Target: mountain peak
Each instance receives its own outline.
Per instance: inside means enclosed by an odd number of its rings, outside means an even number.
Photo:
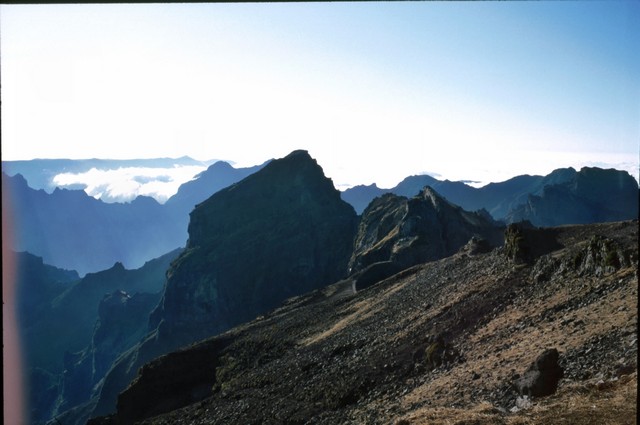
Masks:
[[[492,246],[498,246],[502,241],[502,230],[482,215],[465,211],[460,207],[450,203],[431,187],[425,186],[419,194],[410,199],[390,193],[375,199],[364,211],[355,240],[353,252],[350,261],[349,268],[352,273],[363,271],[368,267],[381,262],[390,262],[404,269],[424,261],[430,261],[452,255],[465,245],[472,237],[477,236],[487,240]]]
[[[443,203],[448,203],[448,201],[443,197],[435,190],[429,186],[425,186],[417,197],[423,200],[428,200],[433,206],[437,206]]]
[[[293,151],[284,158],[303,157],[304,157],[308,159],[312,159],[312,158],[308,152],[309,151],[305,150],[299,149],[300,150],[295,150]]]
[[[352,207],[341,199],[339,192],[314,159],[305,151],[300,150],[270,162],[261,170],[230,186],[219,191],[197,206],[190,214],[189,237],[186,250],[169,271],[164,301],[153,315],[151,325],[158,325],[161,341],[166,335],[203,336],[227,329],[230,325],[250,319],[269,308],[273,308],[288,297],[300,294],[330,283],[344,276],[350,253],[357,217]]]
[[[208,170],[229,170],[233,169],[233,167],[229,162],[223,161],[218,161],[208,167]]]

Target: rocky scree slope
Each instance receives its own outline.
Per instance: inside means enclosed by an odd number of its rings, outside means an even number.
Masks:
[[[93,420],[92,424],[248,424],[359,423],[382,424],[450,424],[627,423],[636,416],[637,382],[638,221],[526,230],[513,226],[507,233],[505,247],[479,254],[473,241],[451,257],[410,267],[361,291],[354,292],[351,278],[287,301],[283,306],[255,320],[183,350],[159,358],[144,366],[131,386],[118,397],[118,414]],[[558,350],[559,366],[564,370],[555,395],[525,400],[514,386],[540,354],[551,348]]]

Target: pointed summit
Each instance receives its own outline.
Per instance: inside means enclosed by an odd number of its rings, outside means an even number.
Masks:
[[[187,249],[168,272],[168,281],[163,301],[152,317],[152,326],[163,322],[159,333],[172,345],[176,337],[182,342],[191,342],[198,338],[217,333],[239,323],[249,320],[267,310],[275,307],[286,298],[304,293],[332,283],[345,275],[357,218],[354,209],[341,199],[339,193],[314,159],[305,151],[300,150],[269,163],[263,169],[216,193],[196,207],[191,213]]]
[[[502,242],[502,230],[482,214],[465,211],[460,207],[450,203],[432,188],[427,186],[422,189],[418,195],[409,199],[389,193],[375,199],[364,211],[354,243],[354,250],[349,265],[350,272],[355,273],[375,263],[384,262],[391,262],[401,269],[417,264],[442,258],[454,254],[473,237],[486,240],[495,247]]]

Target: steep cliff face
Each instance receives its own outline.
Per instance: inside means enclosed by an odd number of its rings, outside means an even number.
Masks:
[[[18,330],[22,346],[22,360],[24,367],[24,381],[30,390],[26,397],[31,423],[47,420],[54,407],[59,388],[59,380],[50,357],[52,352],[52,341],[57,339],[50,326],[45,332],[38,333],[37,329],[45,329],[45,325],[52,322],[53,310],[52,301],[61,295],[80,280],[77,272],[55,268],[44,263],[42,258],[33,255],[27,252],[21,252],[14,255],[17,279],[15,283]]]
[[[159,356],[252,319],[279,305],[286,299],[333,283],[345,276],[357,225],[357,216],[352,207],[341,199],[331,180],[325,177],[321,168],[305,151],[296,151],[283,158],[272,161],[261,170],[239,182],[218,192],[197,206],[191,214],[187,248],[168,270],[163,298],[149,319],[150,335],[135,348],[120,357],[106,376],[92,416],[102,415],[115,411],[117,395],[127,387],[141,366]]]
[[[94,390],[108,371],[117,357],[138,343],[147,333],[147,320],[150,313],[159,301],[161,294],[141,293],[130,294],[120,289],[110,294],[105,295],[98,307],[98,319],[95,326],[91,344],[83,351],[76,353],[65,353],[65,370],[62,376],[62,386],[58,403],[57,412],[63,412],[90,399]]]
[[[458,251],[473,237],[485,239],[492,245],[499,245],[502,241],[502,230],[483,213],[473,213],[451,204],[429,187],[425,187],[420,194],[410,199],[391,194],[387,194],[374,200],[364,212],[359,227],[349,267],[352,273],[357,272],[372,264],[383,261],[391,261],[404,268],[423,262],[446,257]]]
[[[149,262],[139,269],[127,270],[118,262],[112,268],[96,273],[91,273],[80,279],[75,271],[60,270],[43,263],[42,259],[26,253],[17,254],[19,270],[17,284],[19,312],[19,329],[23,344],[23,358],[29,387],[38,389],[29,393],[29,407],[32,423],[44,422],[86,401],[115,358],[139,341],[147,330],[148,316],[159,300],[168,266],[179,254],[179,249]],[[65,419],[64,424],[73,423]]]
[[[159,338],[185,342],[213,334],[250,319],[276,306],[286,298],[304,293],[336,281],[344,275],[350,253],[357,218],[353,208],[341,200],[330,179],[325,177],[321,168],[305,151],[296,151],[282,159],[273,161],[257,173],[217,193],[196,207],[191,214],[187,249],[168,271],[168,279],[163,299],[151,320],[152,327],[159,326]]]
[[[267,162],[263,164],[246,168],[235,168],[228,163],[223,161],[219,161],[209,166],[209,168],[198,175],[192,180],[182,184],[175,195],[168,199],[164,206],[171,218],[174,226],[183,232],[181,243],[187,240],[188,236],[187,230],[189,222],[189,214],[194,208],[198,204],[202,202],[218,191],[239,181],[264,167]]]

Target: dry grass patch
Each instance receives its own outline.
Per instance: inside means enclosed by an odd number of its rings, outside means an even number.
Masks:
[[[637,371],[631,375],[623,376],[618,380],[599,385],[594,381],[587,383],[575,383],[566,385],[553,396],[534,400],[531,408],[514,413],[501,411],[488,402],[482,402],[466,408],[436,407],[425,407],[414,410],[396,419],[393,423],[399,425],[488,425],[496,424],[511,425],[565,424],[570,425],[629,425],[637,423]]]

